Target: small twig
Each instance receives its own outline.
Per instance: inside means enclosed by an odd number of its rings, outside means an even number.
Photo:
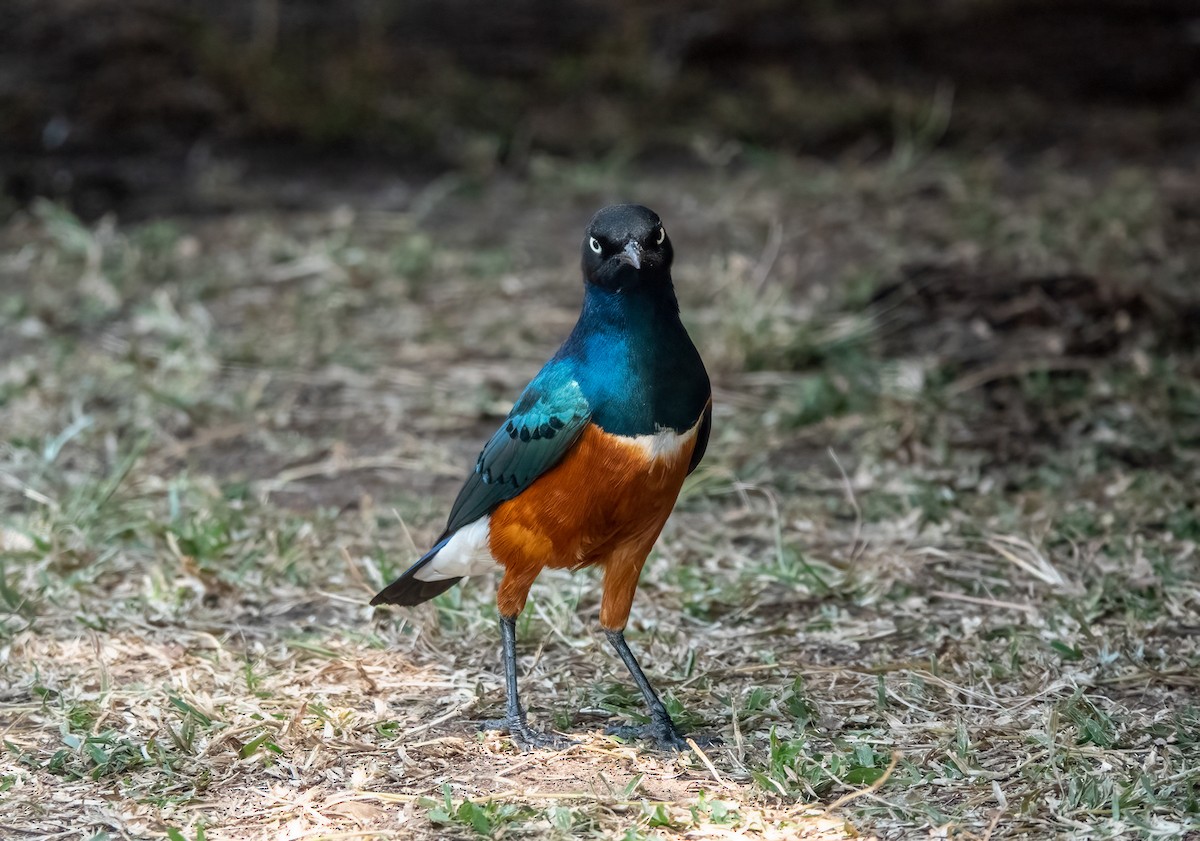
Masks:
[[[332,832],[324,830],[317,830],[295,837],[295,841],[339,841],[343,839],[366,838],[377,838],[381,836],[392,838],[398,838],[411,837],[411,829],[400,830],[384,829],[373,829],[338,831]]]
[[[993,816],[982,837],[982,841],[989,841],[1002,815],[1002,810],[997,810]]]
[[[353,663],[354,668],[360,677],[367,686],[368,690],[374,694],[379,694],[380,688],[376,681],[367,673],[361,659],[355,659]]]
[[[634,759],[638,756],[635,748],[631,746],[612,748],[595,745],[585,742],[581,742],[573,746],[581,751],[593,753],[607,757],[621,759]]]
[[[736,708],[731,713],[731,722],[734,735],[734,742],[737,754],[739,764],[745,765],[745,744],[743,735],[739,723]]]
[[[852,561],[857,553],[860,541],[863,520],[861,508],[857,502],[852,483],[836,454],[833,448],[829,446],[828,454],[837,467],[842,478],[842,485],[845,496],[855,515],[854,531],[849,555]]]
[[[777,220],[773,220],[769,229],[767,240],[755,268],[752,286],[755,297],[760,296],[778,257],[783,239],[783,225]]]
[[[602,803],[608,806],[659,806],[678,807],[693,804],[693,800],[657,800],[618,798],[592,792],[549,792],[533,790],[514,790],[506,792],[497,792],[474,797],[454,798],[463,802],[483,803],[494,802],[506,797],[516,798],[525,801],[576,801]],[[362,794],[375,798],[383,802],[410,803],[426,799],[439,799],[435,794],[413,795],[388,792],[362,792]]]
[[[533,763],[546,761],[546,755],[534,752],[534,754],[505,768],[501,773],[495,775],[494,780],[510,783],[513,781],[507,779],[507,776]],[[579,747],[583,746],[578,743],[574,743],[563,749],[555,752],[554,756],[558,757]]]
[[[976,597],[939,590],[929,592],[930,596],[980,605],[1026,612],[1034,616],[1038,613],[1037,609],[1031,606],[1006,601]]]
[[[166,447],[172,455],[182,458],[194,449],[231,439],[235,439],[244,435],[253,430],[252,426],[242,423],[237,423],[200,431],[186,441],[172,439],[167,442]]]
[[[368,593],[374,593],[377,589],[368,583],[346,547],[341,545],[340,551],[346,564],[346,567],[350,577],[354,579],[355,583]]]
[[[1029,541],[1006,535],[995,535],[987,540],[987,545],[999,555],[1044,583],[1054,587],[1074,589],[1074,585],[1070,584],[1042,553]],[[1004,544],[1028,553],[1029,558],[1022,557],[1006,548]]]
[[[467,711],[475,705],[476,700],[473,698],[457,706],[446,713],[407,731],[398,738],[402,741],[406,741],[410,738],[449,720],[462,713]]]
[[[365,470],[418,470],[424,466],[416,460],[387,456],[364,457],[347,459],[334,456],[321,461],[284,470],[272,478],[255,483],[255,489],[260,496],[265,497],[294,482],[315,477],[330,477],[346,473]]]
[[[948,395],[955,396],[978,387],[998,380],[1014,378],[1037,372],[1075,371],[1092,371],[1096,365],[1089,360],[1072,358],[1056,359],[1037,358],[998,363],[963,375],[948,385],[945,390]]]
[[[421,552],[420,548],[414,539],[404,519],[397,509],[393,508],[392,512],[410,545],[410,548],[415,552]]]
[[[723,788],[727,785],[716,768],[707,755],[692,737],[687,737],[686,741],[692,750],[702,761],[708,769],[719,786]]]

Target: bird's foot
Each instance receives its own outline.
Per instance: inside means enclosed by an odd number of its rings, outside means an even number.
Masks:
[[[685,736],[669,717],[661,718],[654,717],[644,725],[613,725],[606,728],[605,733],[626,740],[640,739],[653,742],[661,749],[666,750],[685,751],[691,749]],[[696,740],[699,745],[710,744],[710,740]]]
[[[509,735],[513,741],[523,752],[538,748],[564,749],[577,743],[571,740],[553,733],[544,733],[530,727],[523,717],[508,717],[482,721],[479,726],[481,730],[492,730]]]

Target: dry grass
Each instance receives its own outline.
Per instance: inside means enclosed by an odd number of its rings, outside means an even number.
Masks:
[[[1000,161],[935,158],[910,166],[842,167],[773,160],[748,168],[660,176],[538,162],[529,182],[442,182],[388,210],[355,209],[86,227],[52,205],[15,216],[0,233],[0,625],[1,833],[8,837],[177,838],[597,837],[640,838],[1183,837],[1200,829],[1200,577],[1196,442],[1200,439],[1200,360],[1190,328],[1200,238],[1186,202],[1200,184],[1187,172],[1072,173],[1051,161],[1017,170]],[[365,600],[436,533],[464,468],[520,388],[571,325],[578,299],[575,241],[590,211],[609,198],[634,195],[661,210],[677,245],[680,297],[718,387],[714,439],[645,573],[631,631],[633,643],[680,717],[724,742],[694,755],[666,756],[602,736],[604,721],[641,712],[620,665],[593,632],[598,593],[592,575],[546,576],[519,626],[526,700],[534,718],[579,740],[564,753],[517,754],[507,740],[473,727],[503,704],[490,582],[480,581],[414,611],[371,611]]]

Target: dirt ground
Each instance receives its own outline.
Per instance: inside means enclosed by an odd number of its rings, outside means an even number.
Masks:
[[[0,761],[0,835],[16,838],[869,838],[1197,837],[1200,799],[1200,350],[1197,346],[1200,178],[1191,166],[1069,164],[1053,153],[1023,158],[906,147],[881,157],[820,160],[774,155],[682,169],[537,157],[521,177],[459,173],[423,181],[396,174],[303,210],[241,202],[220,214],[83,222],[59,205],[38,201],[0,227]],[[638,720],[642,705],[595,625],[598,589],[593,574],[544,575],[518,628],[523,694],[535,722],[577,740],[570,749],[524,753],[476,724],[503,707],[492,579],[473,581],[417,609],[370,609],[366,601],[437,535],[462,476],[523,385],[568,332],[579,307],[578,240],[590,212],[613,199],[643,200],[661,213],[675,243],[683,315],[714,376],[714,437],[644,573],[629,636],[652,679],[693,733],[721,741],[678,756],[603,735],[605,724]]]

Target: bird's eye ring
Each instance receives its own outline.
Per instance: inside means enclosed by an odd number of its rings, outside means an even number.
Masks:
[[[600,254],[602,250],[601,245],[598,240],[594,237],[590,237],[589,244],[592,251],[597,254]]]
[[[664,241],[666,236],[664,227],[660,226],[658,232],[656,241],[656,245],[661,245]]]

